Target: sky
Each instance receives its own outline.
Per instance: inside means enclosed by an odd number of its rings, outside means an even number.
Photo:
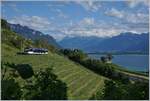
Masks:
[[[149,0],[120,0],[116,1],[106,0],[97,0],[99,1],[91,0],[81,1],[77,0],[73,0],[71,1],[68,0],[64,1],[2,1],[1,6],[2,4],[1,13],[2,13],[1,17],[5,19],[10,23],[15,24],[19,24],[23,26],[27,26],[30,28],[43,32],[44,34],[48,34],[52,36],[58,41],[59,41],[66,37],[72,37],[81,36],[88,37],[92,36],[103,37],[110,37],[118,35],[121,33],[127,32],[131,32],[140,34],[142,33],[149,32],[149,9],[150,5],[148,1]]]

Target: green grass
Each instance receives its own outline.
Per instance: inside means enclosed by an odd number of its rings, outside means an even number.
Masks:
[[[18,64],[22,64],[22,63],[31,65],[34,71],[35,71],[41,68],[45,68],[50,67],[48,68],[53,68],[53,72],[57,75],[60,80],[64,81],[67,85],[68,89],[67,91],[68,99],[73,99],[71,100],[78,99],[88,99],[99,89],[104,87],[104,81],[106,78],[102,76],[98,75],[91,71],[78,64],[71,61],[65,57],[59,55],[54,53],[49,52],[49,54],[47,55],[17,55],[16,53],[20,51],[16,49],[4,44],[2,44],[2,61],[4,62],[8,62]],[[25,80],[24,80],[20,77],[15,79],[19,82],[21,86],[23,84]]]

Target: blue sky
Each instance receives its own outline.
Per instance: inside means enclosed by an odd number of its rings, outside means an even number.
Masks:
[[[148,0],[143,0],[109,1],[99,1],[87,0],[85,1],[31,1],[3,1],[2,4],[2,18],[6,19],[8,22],[16,24],[20,24],[24,26],[27,26],[33,29],[38,30],[44,33],[45,34],[49,34],[59,41],[65,37],[84,36],[110,37],[113,36],[117,35],[123,32],[129,32],[127,31],[138,33],[148,32],[149,30],[149,5]]]

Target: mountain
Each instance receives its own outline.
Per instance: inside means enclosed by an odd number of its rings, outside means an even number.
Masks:
[[[127,51],[138,52],[136,51],[140,52],[138,51],[143,52],[148,52],[149,42],[148,37],[148,33],[138,34],[133,33],[129,32],[125,32],[127,33],[122,33],[119,35],[108,39],[103,41],[100,43],[96,45],[91,46],[91,47],[93,50],[94,51],[111,51],[111,52],[113,51],[118,52],[116,51],[125,52]]]
[[[137,50],[137,51],[141,51],[141,52],[149,52],[149,33],[144,33],[138,36],[138,38],[134,40],[134,43],[132,41],[133,45],[130,46],[130,47],[127,48],[126,51],[136,51]],[[137,44],[135,44],[137,42]],[[138,40],[138,41],[135,41]],[[135,45],[134,45],[135,44]]]
[[[149,45],[149,33],[135,34],[137,33],[125,32],[127,33],[122,33],[117,36],[116,36],[109,38],[103,38],[93,37],[91,38],[93,39],[89,39],[92,37],[86,37],[82,38],[83,37],[78,38],[78,37],[68,39],[64,39],[60,42],[59,42],[62,47],[73,48],[79,48],[87,52],[126,52],[130,51],[135,52],[148,52],[149,50],[148,51]],[[79,47],[76,46],[81,46]]]
[[[49,34],[46,35],[39,31],[34,30],[29,28],[30,27],[19,25],[21,24],[10,24],[9,22],[9,25],[11,29],[12,30],[17,33],[18,33],[24,37],[28,39],[35,40],[41,39],[46,40],[47,40],[49,44],[53,45],[58,48],[60,47],[52,36],[48,35]]]
[[[47,41],[43,40],[35,40],[37,41],[29,40],[29,39],[25,37],[20,34],[13,31],[11,29],[9,25],[6,20],[2,19],[1,20],[1,43],[4,44],[11,46],[11,47],[19,49],[19,52],[24,51],[25,47],[26,48],[32,47],[45,48],[52,52],[57,52],[57,48],[53,45],[49,44]]]
[[[64,48],[77,48],[82,50],[85,51],[89,50],[90,47],[88,46],[97,45],[95,44],[99,43],[105,39],[108,39],[106,38],[101,38],[93,36],[91,37],[75,37],[69,38],[71,37],[66,37],[58,43]]]

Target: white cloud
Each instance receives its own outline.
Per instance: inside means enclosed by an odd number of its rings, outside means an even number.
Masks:
[[[30,16],[22,15],[24,16],[15,17],[12,19],[7,21],[13,24],[21,24],[19,25],[27,26],[31,28],[36,30],[45,31],[49,30],[50,25],[51,23],[47,20],[49,19],[37,16]]]
[[[149,20],[149,15],[144,13],[131,13],[123,11],[120,11],[114,8],[113,7],[110,11],[106,11],[105,14],[108,16],[112,16],[120,19],[124,22],[137,23],[147,23]]]
[[[122,27],[122,30],[121,28],[117,28],[112,25],[102,22],[95,22],[93,18],[85,18],[79,22],[75,25],[70,28],[69,28],[61,31],[65,34],[64,35],[63,37],[68,36],[68,37],[81,36],[90,36],[105,37],[109,37],[117,35],[124,31]],[[90,27],[87,27],[87,25],[90,25]]]
[[[129,22],[125,23],[121,23],[115,22],[111,23],[107,22],[107,23],[103,21],[96,21],[92,18],[85,18],[81,20],[81,21],[74,25],[70,28],[69,27],[64,30],[63,29],[60,31],[64,33],[63,36],[61,34],[61,38],[59,36],[59,40],[62,40],[60,39],[66,37],[65,36],[69,37],[82,36],[89,36],[106,37],[110,37],[118,35],[121,33],[126,32],[132,32],[139,33],[148,32],[149,28],[148,30],[148,23],[143,23],[143,25],[140,21],[140,24]],[[89,23],[90,27],[87,27],[87,26]]]
[[[81,28],[77,30],[72,30],[67,32],[69,35],[68,36],[72,35],[70,36],[91,36],[104,37],[109,37],[114,36],[120,34],[120,32],[123,32],[121,30],[117,30],[113,29],[113,28],[108,30],[108,29],[99,28],[95,29],[89,29],[89,30],[85,28],[86,29],[81,29]]]
[[[111,16],[119,18],[123,18],[124,14],[124,12],[123,11],[119,11],[116,9],[112,8],[110,11],[106,11],[105,14]]]
[[[57,41],[61,41],[65,36],[66,38],[66,35],[61,33],[57,34],[52,34],[52,38],[53,36]]]
[[[80,5],[85,9],[88,11],[93,11],[94,12],[98,10],[101,6],[100,2],[99,1],[89,0],[85,1],[81,1],[77,0],[76,3]]]
[[[140,4],[142,4],[149,7],[150,5],[150,4],[149,0],[127,0],[127,4],[128,4],[130,8],[133,8]]]
[[[94,23],[94,18],[90,18],[86,17],[81,21],[80,22],[79,24],[82,25],[88,25],[86,26],[90,25],[93,25]]]
[[[141,13],[138,13],[134,14],[126,14],[126,19],[128,22],[137,23],[147,23],[149,20],[149,16],[150,15]]]
[[[54,37],[57,41],[59,41],[65,37],[85,36],[89,36],[106,37],[110,37],[118,35],[123,32],[134,32],[139,33],[148,32],[149,25],[148,22],[146,23],[147,22],[141,19],[148,16],[144,15],[146,14],[137,13],[139,14],[134,14],[133,17],[128,16],[130,17],[129,18],[126,16],[128,20],[129,21],[121,22],[123,23],[117,22],[106,22],[102,20],[95,20],[94,18],[90,17],[86,17],[76,23],[72,21],[73,20],[68,21],[68,26],[59,26],[59,24],[57,25],[51,23],[53,22],[49,22],[48,19],[42,17],[36,16],[24,16],[16,17],[8,21],[11,23],[19,24],[30,27],[30,28],[44,32],[49,32],[46,34],[49,34]],[[143,21],[139,21],[138,18],[138,16],[141,20]],[[124,17],[120,19],[122,19],[125,17],[123,16]],[[134,17],[135,15],[136,17]],[[134,19],[135,21],[133,21]],[[137,19],[138,21],[136,21]]]
[[[138,13],[129,14],[125,12],[123,12],[123,16],[119,17],[120,18],[122,22],[108,22],[101,20],[95,20],[94,18],[90,17],[86,17],[81,20],[80,21],[75,23],[72,20],[68,21],[68,25],[60,26],[60,23],[54,24],[51,22],[46,18],[41,17],[37,16],[25,16],[15,17],[8,22],[12,23],[19,24],[30,27],[30,28],[44,32],[48,32],[45,34],[49,34],[59,41],[60,40],[67,36],[69,37],[80,36],[90,36],[105,37],[109,37],[118,35],[123,32],[134,32],[139,33],[148,32],[149,28],[148,19],[148,14]],[[110,14],[109,16],[111,16]],[[116,17],[118,17],[117,15]]]

